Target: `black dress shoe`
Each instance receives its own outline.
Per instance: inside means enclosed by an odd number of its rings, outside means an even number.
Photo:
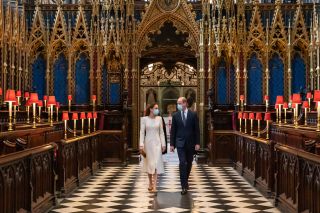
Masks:
[[[181,192],[181,195],[184,195],[188,193],[187,189],[185,188],[183,188]]]

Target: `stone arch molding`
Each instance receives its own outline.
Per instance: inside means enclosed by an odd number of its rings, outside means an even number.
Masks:
[[[186,0],[173,0],[168,2],[173,2],[178,1],[178,7],[172,10],[165,11],[159,7],[158,1],[166,1],[164,0],[153,0],[148,7],[146,13],[145,13],[141,22],[138,27],[137,36],[137,49],[139,56],[142,51],[146,49],[151,43],[148,36],[148,33],[153,33],[159,31],[162,26],[168,21],[173,23],[174,27],[178,30],[182,32],[188,32],[189,34],[187,41],[193,51],[198,55],[199,51],[199,26],[195,20],[195,14],[191,12],[192,5],[187,4]]]

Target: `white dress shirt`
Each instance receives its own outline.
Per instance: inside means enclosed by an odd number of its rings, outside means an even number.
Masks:
[[[184,113],[185,120],[187,120],[187,115],[188,109],[186,107],[186,110],[182,111],[181,112],[182,119],[183,121],[183,117],[182,113]]]

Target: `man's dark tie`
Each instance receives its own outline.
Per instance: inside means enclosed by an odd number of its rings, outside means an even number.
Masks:
[[[182,111],[182,120],[185,127],[186,125],[186,121],[184,111]]]

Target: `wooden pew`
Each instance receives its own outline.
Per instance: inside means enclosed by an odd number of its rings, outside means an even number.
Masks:
[[[273,197],[274,195],[274,142],[270,140],[259,138],[238,132],[235,132],[235,150],[236,154],[235,161],[235,169],[249,181],[253,185],[259,189],[266,197]]]
[[[33,129],[20,130],[8,132],[1,133],[0,138],[0,145],[1,149],[0,151],[0,155],[4,155],[32,148],[58,141],[63,138],[63,130],[58,126],[53,127],[48,127]]]
[[[54,154],[55,144],[48,144],[45,145],[0,157],[0,202],[1,212],[5,213],[18,212],[44,212],[50,209],[55,204],[55,193],[54,182],[55,176],[53,168],[54,168]]]
[[[57,163],[57,168],[56,170],[58,175],[57,188],[60,196],[66,196],[85,181],[89,177],[95,173],[99,169],[101,165],[107,165],[111,158],[114,162],[124,164],[126,161],[126,144],[123,138],[123,130],[106,130],[100,131],[100,130],[93,133],[78,137],[68,138],[70,139],[64,139],[58,142]]]
[[[294,128],[293,126],[279,125],[276,124],[271,126],[271,140],[275,141],[278,143],[289,146],[293,147],[312,153],[316,153],[316,144],[320,144],[320,140],[316,131],[315,132],[315,128],[305,127]]]
[[[300,126],[296,128],[292,125],[285,125],[271,124],[270,140],[265,140],[265,133],[263,130],[260,138],[250,135],[250,122],[248,122],[248,134],[238,132],[239,126],[239,120],[232,116],[232,112],[214,112],[213,115],[214,120],[218,120],[218,123],[213,122],[213,128],[209,131],[210,137],[208,145],[210,149],[210,164],[219,166],[224,165],[234,165],[235,169],[267,197],[275,197],[276,203],[288,212],[299,212],[303,211],[316,212],[320,211],[315,203],[310,203],[312,199],[319,200],[320,192],[315,190],[318,186],[319,178],[316,173],[318,166],[316,162],[320,161],[320,143],[319,134],[316,130],[315,126]],[[284,164],[289,165],[289,160],[293,166],[296,162],[298,167],[292,167],[290,171],[296,171],[290,178],[286,172],[286,178],[284,178],[281,169]],[[309,178],[309,183],[313,182],[313,189],[311,186],[303,187],[304,196],[299,192],[303,189],[299,187],[307,183],[300,183],[297,186],[298,180],[305,180]],[[285,153],[278,147],[288,147],[289,150],[295,150],[295,156],[289,153]],[[314,173],[308,172],[299,167],[303,165],[310,170],[314,171]],[[236,121],[237,130],[233,129],[234,125],[230,125]],[[280,156],[286,156],[286,162],[282,161]],[[244,125],[242,122],[242,131],[244,131]],[[264,125],[260,128],[264,130]],[[256,126],[254,130],[256,133]],[[297,191],[298,187],[300,191]]]
[[[275,196],[276,205],[282,210],[286,212],[320,212],[320,160],[319,156],[299,149],[281,144],[275,144],[276,158],[276,198]]]

